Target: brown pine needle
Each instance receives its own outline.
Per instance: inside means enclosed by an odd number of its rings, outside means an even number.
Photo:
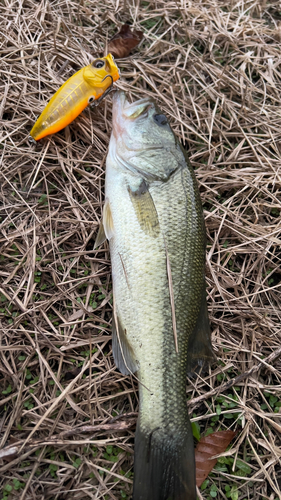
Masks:
[[[172,322],[175,346],[176,351],[178,354],[178,343],[177,336],[176,317],[175,310],[174,297],[171,268],[169,256],[165,238],[164,234],[163,237],[164,241],[166,256],[167,272],[169,291],[171,308]]]

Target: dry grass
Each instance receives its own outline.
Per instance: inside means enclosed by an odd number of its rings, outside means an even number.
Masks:
[[[69,127],[55,136],[41,141],[35,149],[28,142],[28,134],[37,116],[57,88],[75,71],[103,52],[108,40],[123,22],[130,21],[145,33],[139,49],[128,59],[118,61],[123,76],[118,85],[134,97],[153,95],[168,115],[176,132],[186,145],[199,182],[204,207],[208,237],[207,262],[208,300],[214,344],[218,359],[207,377],[190,380],[187,389],[191,414],[204,433],[208,428],[237,430],[236,442],[214,471],[200,497],[237,500],[277,499],[281,497],[280,444],[281,418],[280,310],[281,210],[280,197],[281,103],[281,16],[279,2],[218,0],[147,1],[25,0],[3,0],[1,4],[1,124],[0,155],[1,159],[0,312],[2,322],[0,352],[0,421],[2,453],[7,456],[0,462],[0,479],[4,499],[129,499],[132,491],[133,444],[134,428],[138,407],[137,387],[133,379],[121,375],[115,367],[111,353],[112,292],[108,250],[92,251],[103,202],[104,168],[111,126],[111,102],[109,98],[93,111],[88,109]]]

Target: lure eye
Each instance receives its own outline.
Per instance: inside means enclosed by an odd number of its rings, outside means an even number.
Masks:
[[[100,69],[104,67],[105,65],[105,61],[101,60],[97,60],[93,62],[92,65],[94,67],[98,69]]]
[[[156,123],[161,126],[165,126],[168,122],[168,121],[165,115],[161,114],[156,114],[152,116],[154,117],[153,118],[155,122]]]
[[[95,97],[94,96],[90,96],[88,100],[88,102],[90,105],[93,101],[94,103]]]

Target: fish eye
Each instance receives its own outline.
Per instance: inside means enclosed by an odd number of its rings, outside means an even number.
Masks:
[[[88,100],[88,102],[89,104],[93,102],[95,99],[95,97],[94,96],[90,96]]]
[[[161,114],[155,114],[154,113],[153,118],[155,122],[156,123],[161,126],[165,126],[168,122],[168,121],[165,115]]]
[[[101,60],[97,60],[93,62],[92,65],[93,66],[98,69],[100,69],[104,67],[105,65],[105,61]]]

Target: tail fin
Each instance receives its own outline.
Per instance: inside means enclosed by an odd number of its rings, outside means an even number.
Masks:
[[[196,490],[195,467],[194,449],[193,436],[189,420],[186,427],[182,433],[179,429],[175,435],[170,431],[165,432],[157,428],[150,433],[143,433],[138,422],[135,439],[134,491],[133,492],[133,500],[196,500]]]

